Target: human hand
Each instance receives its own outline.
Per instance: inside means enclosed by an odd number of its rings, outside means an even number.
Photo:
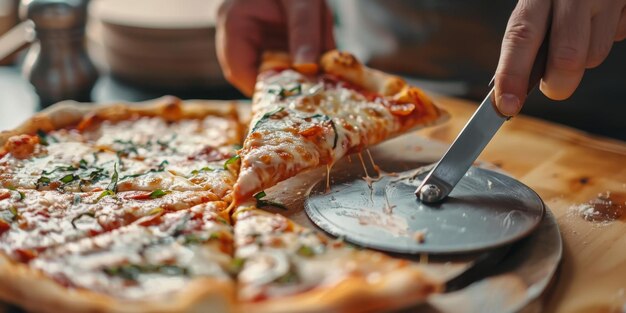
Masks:
[[[245,94],[249,96],[253,93],[256,80],[260,57],[265,50],[278,50],[289,51],[295,65],[317,63],[320,54],[335,47],[332,16],[324,0],[226,0],[219,9],[217,23],[216,46],[218,59],[226,79]]]
[[[519,112],[526,98],[529,76],[538,50],[549,28],[547,21],[551,21],[546,68],[539,89],[548,97],[554,100],[563,100],[571,96],[580,83],[585,70],[600,65],[608,55],[613,43],[626,38],[626,0],[519,0],[509,20],[503,41],[501,53],[495,79],[495,97],[497,109],[505,116],[514,116]]]

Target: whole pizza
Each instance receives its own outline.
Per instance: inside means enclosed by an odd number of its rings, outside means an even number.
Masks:
[[[329,167],[345,156],[416,128],[436,123],[445,115],[421,90],[407,85],[402,79],[365,67],[349,54],[332,50],[323,56],[319,65],[295,69],[286,53],[267,53],[262,63],[249,123],[240,118],[234,103],[215,101],[183,101],[169,97],[141,104],[94,105],[60,104],[35,116],[17,129],[0,133],[0,299],[35,312],[365,312],[396,309],[418,303],[443,288],[441,282],[429,277],[417,263],[350,245],[299,225],[284,216],[263,209],[282,205],[265,199],[265,190],[299,173],[321,166]]]

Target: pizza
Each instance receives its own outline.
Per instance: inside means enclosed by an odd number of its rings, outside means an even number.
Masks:
[[[418,303],[443,289],[441,282],[428,276],[419,264],[373,251],[361,249],[299,225],[283,215],[264,211],[263,189],[300,172],[322,165],[331,165],[342,156],[352,153],[418,126],[433,123],[443,115],[422,92],[390,76],[347,62],[355,59],[346,53],[332,52],[322,57],[323,74],[302,74],[289,68],[283,54],[267,54],[253,103],[253,120],[244,140],[245,122],[234,103],[220,101],[180,100],[170,96],[139,104],[90,105],[63,102],[39,113],[18,128],[0,133],[0,299],[33,312],[307,312],[391,310]],[[349,68],[363,70],[360,83]],[[348,68],[324,65],[337,59]],[[370,85],[384,78],[388,81],[384,87]],[[297,91],[289,86],[297,81]]]
[[[293,69],[289,55],[282,53],[265,53],[253,99],[252,113],[253,117],[242,148],[238,153],[242,162],[239,176],[235,187],[234,196],[237,202],[244,202],[257,193],[299,173],[323,165],[331,166],[345,155],[361,151],[365,148],[417,127],[433,124],[444,115],[420,89],[408,85],[400,78],[364,66],[351,54],[332,50],[321,57],[320,74],[314,74],[317,70],[307,69],[306,74]]]

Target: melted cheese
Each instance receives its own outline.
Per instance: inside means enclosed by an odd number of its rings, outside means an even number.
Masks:
[[[150,199],[149,192],[121,192],[114,196],[108,196],[98,199],[101,193],[79,193],[73,194],[50,191],[39,192],[26,190],[21,190],[25,199],[15,196],[0,200],[0,218],[9,223],[10,228],[0,234],[0,250],[6,254],[16,256],[15,252],[19,250],[31,250],[35,252],[121,227],[144,217],[164,211],[172,211],[183,210],[205,202],[218,200],[217,196],[209,192],[173,192],[156,199]],[[0,194],[5,193],[18,194],[18,191],[12,191],[5,189],[0,189]]]
[[[207,237],[217,233],[222,241],[233,235],[231,227],[211,219],[217,214],[206,209],[171,213],[163,216],[163,221],[155,226],[143,227],[135,224],[92,238],[88,238],[48,251],[32,262],[32,266],[73,287],[85,288],[127,299],[147,299],[159,297],[179,291],[196,277],[209,277],[224,280],[230,279],[227,271],[231,258],[209,239],[204,244],[189,243],[188,236]],[[197,213],[210,218],[193,219]]]
[[[379,142],[398,132],[402,125],[380,99],[372,100],[355,90],[324,82],[321,78],[311,80],[292,70],[286,70],[268,77],[258,83],[253,106],[254,115],[251,124],[251,130],[240,153],[242,157],[242,166],[234,196],[243,200],[255,193],[271,186],[302,171],[324,164],[330,164],[349,153]],[[289,96],[287,91],[297,87],[293,86],[299,86],[300,94]],[[314,127],[322,128],[318,132]]]
[[[240,300],[249,301],[293,295],[321,287],[331,287],[349,276],[363,276],[368,283],[376,283],[381,276],[404,266],[403,261],[391,259],[381,254],[370,251],[360,251],[338,242],[330,242],[323,240],[315,232],[299,227],[280,215],[252,210],[238,214],[234,230],[236,252],[235,256],[244,260],[244,266],[238,276]]]

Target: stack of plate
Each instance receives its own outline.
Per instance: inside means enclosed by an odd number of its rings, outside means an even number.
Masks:
[[[227,85],[221,73],[217,60],[215,49],[215,22],[220,0],[210,0],[95,0],[91,3],[89,39],[97,44],[110,71],[114,76],[137,85],[156,88],[178,89],[222,87]]]

